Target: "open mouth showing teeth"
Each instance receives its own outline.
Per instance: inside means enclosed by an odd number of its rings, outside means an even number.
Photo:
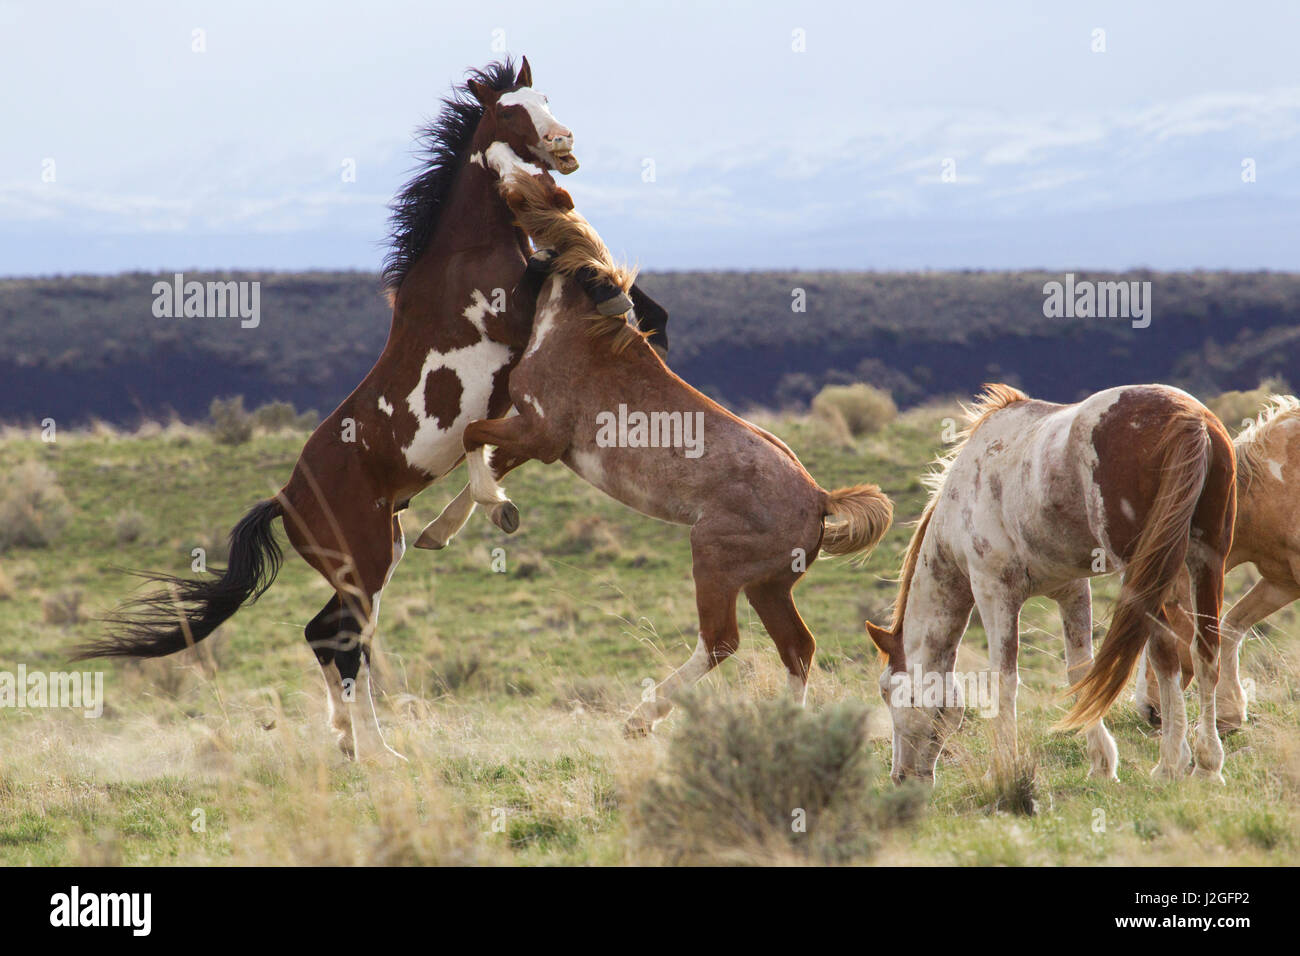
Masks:
[[[557,170],[564,174],[571,173],[579,167],[579,163],[570,150],[556,151],[551,153],[551,158],[554,165]]]

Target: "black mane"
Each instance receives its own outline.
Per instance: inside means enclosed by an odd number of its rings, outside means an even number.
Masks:
[[[469,70],[466,82],[454,87],[451,95],[444,100],[441,114],[417,133],[418,150],[425,167],[401,191],[391,207],[390,236],[391,247],[384,260],[381,276],[384,288],[394,293],[411,267],[427,246],[437,226],[440,214],[454,182],[462,154],[469,146],[484,109],[468,88],[468,80],[473,79],[501,93],[515,88],[516,67],[508,55],[502,62],[493,63],[482,70]]]

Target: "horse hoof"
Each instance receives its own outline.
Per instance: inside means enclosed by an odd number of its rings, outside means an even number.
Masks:
[[[1185,771],[1181,771],[1168,765],[1162,763],[1158,763],[1151,772],[1152,778],[1161,781],[1167,782],[1182,779],[1185,775]]]
[[[652,731],[651,723],[639,718],[628,719],[623,728],[623,736],[627,739],[641,739],[649,737]]]
[[[426,528],[415,541],[413,546],[418,549],[437,550],[443,549],[450,543],[451,539],[444,540],[429,528]]]
[[[1221,772],[1198,767],[1196,767],[1191,774],[1194,779],[1203,780],[1221,785],[1226,787],[1226,781]]]
[[[518,528],[520,524],[520,518],[518,509],[512,502],[506,501],[495,506],[490,513],[490,518],[494,524],[507,534],[513,534]]]

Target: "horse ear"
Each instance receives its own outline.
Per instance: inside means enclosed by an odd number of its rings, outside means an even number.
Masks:
[[[516,87],[532,87],[532,75],[530,65],[525,55],[522,59],[522,64],[516,79]]]
[[[467,82],[467,86],[470,91],[483,107],[488,107],[495,103],[498,93],[486,84],[474,78],[470,78]]]
[[[892,630],[882,628],[867,620],[865,624],[867,632],[881,653],[892,660],[899,658],[900,644],[897,637]]]

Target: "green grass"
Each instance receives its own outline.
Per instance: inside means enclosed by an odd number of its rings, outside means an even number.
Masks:
[[[656,862],[635,808],[668,761],[670,740],[684,718],[679,710],[651,740],[625,741],[619,730],[646,680],[660,680],[690,655],[696,630],[687,530],[646,519],[601,496],[563,468],[532,464],[507,480],[524,522],[507,538],[478,515],[447,552],[410,551],[386,591],[381,622],[385,733],[412,764],[392,771],[344,763],[325,727],[324,688],[301,628],[328,598],[324,584],[292,553],[272,590],[218,631],[204,660],[103,666],[107,707],[98,721],[68,711],[0,709],[0,864],[434,863],[609,864]],[[1055,607],[1036,599],[1023,615],[1020,739],[1032,762],[1032,815],[997,810],[997,790],[987,782],[987,724],[972,712],[944,756],[928,813],[870,836],[872,862],[989,864],[1299,863],[1300,718],[1295,609],[1281,611],[1246,648],[1242,669],[1259,687],[1249,726],[1225,740],[1227,787],[1153,782],[1158,742],[1125,700],[1110,715],[1122,758],[1119,784],[1088,780],[1082,739],[1049,729],[1062,712],[1063,650]],[[13,429],[0,436],[0,473],[34,458],[52,467],[68,499],[69,519],[52,547],[0,553],[0,670],[64,670],[69,647],[98,633],[94,620],[47,624],[44,599],[72,589],[87,619],[108,612],[133,586],[115,567],[188,573],[192,548],[217,542],[252,503],[286,479],[303,442],[301,434],[264,435],[239,446],[218,446],[203,432],[174,427],[123,436],[106,429],[60,435],[55,446]],[[864,568],[843,560],[818,560],[797,593],[800,609],[820,642],[808,705],[817,714],[838,701],[866,702],[873,771],[882,785],[889,761],[888,721],[876,688],[878,664],[861,628],[864,616],[885,619],[901,552],[925,498],[918,477],[940,448],[940,422],[952,408],[908,411],[878,432],[846,443],[813,420],[763,420],[788,441],[823,487],[877,481],[898,503],[898,524]],[[706,680],[703,693],[746,700],[778,696],[786,681],[773,647],[742,597],[742,651]],[[459,488],[461,473],[420,497],[403,519],[409,540]],[[961,667],[981,667],[987,646],[977,619],[962,642]],[[1095,585],[1099,637],[1115,590],[1112,581]],[[1230,600],[1249,587],[1250,571],[1229,579]],[[505,548],[507,573],[492,573],[492,549]]]

